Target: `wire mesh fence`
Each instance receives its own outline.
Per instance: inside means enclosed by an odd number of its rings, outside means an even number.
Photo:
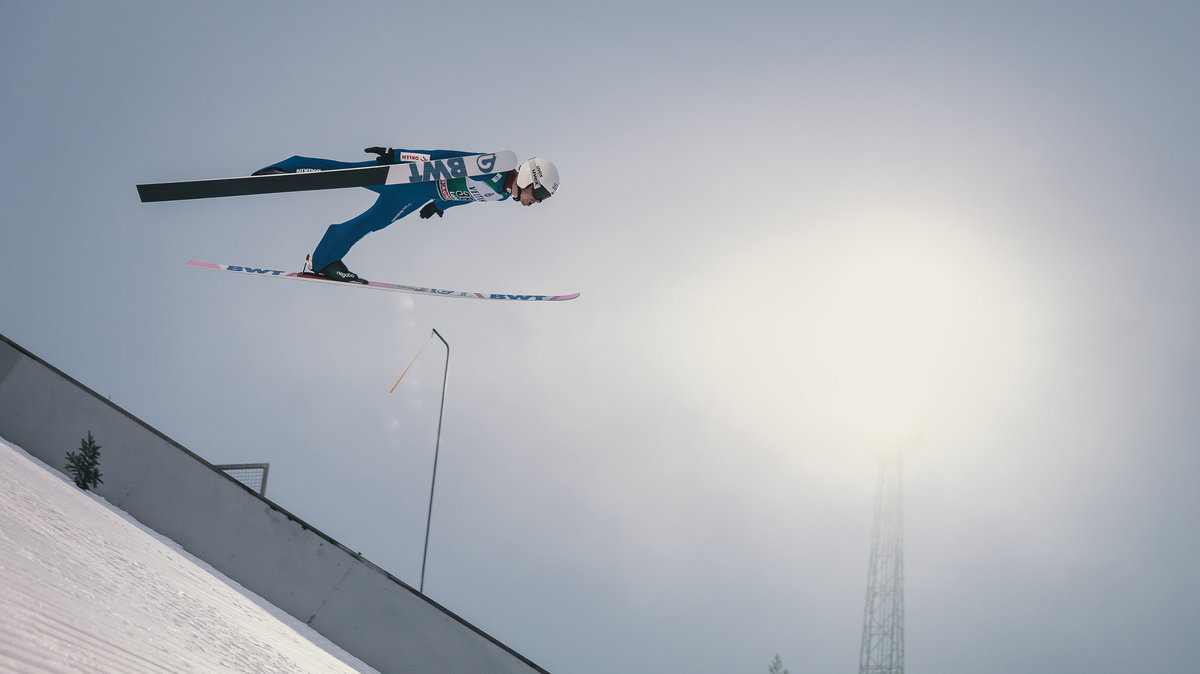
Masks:
[[[245,464],[235,464],[219,465],[215,467],[259,494],[265,497],[269,467],[269,463],[249,463]]]

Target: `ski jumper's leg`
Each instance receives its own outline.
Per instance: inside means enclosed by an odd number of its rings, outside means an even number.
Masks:
[[[369,209],[358,216],[346,222],[329,226],[313,253],[311,265],[318,271],[330,263],[342,259],[351,248],[368,233],[380,230],[411,213],[432,199],[436,193],[436,182],[368,188],[380,195]]]

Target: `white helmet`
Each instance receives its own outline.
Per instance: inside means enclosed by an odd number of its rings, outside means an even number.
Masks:
[[[521,164],[517,170],[516,187],[523,188],[533,185],[533,195],[538,202],[547,199],[555,193],[559,186],[559,173],[554,164],[543,158],[533,157]]]

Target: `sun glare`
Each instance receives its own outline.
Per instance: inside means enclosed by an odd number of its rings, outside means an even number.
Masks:
[[[939,389],[956,372],[963,347],[962,332],[975,321],[976,311],[967,293],[970,283],[969,272],[932,252],[895,244],[886,247],[856,251],[822,283],[816,307],[818,329],[813,347],[828,386],[834,417],[867,435],[908,433],[935,401]]]
[[[768,445],[821,436],[841,445],[898,441],[947,425],[985,419],[990,405],[1011,389],[1028,328],[1019,288],[1023,285],[1004,264],[1003,251],[974,239],[970,228],[953,223],[895,220],[893,227],[842,221],[835,226],[751,242],[725,254],[723,265],[712,273],[716,284],[704,288],[705,310],[697,313],[681,362],[696,383],[691,393],[720,406],[723,418]],[[744,288],[771,288],[777,291],[746,294]]]

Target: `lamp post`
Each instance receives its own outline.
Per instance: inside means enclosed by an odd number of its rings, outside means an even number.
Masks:
[[[444,408],[450,351],[448,343],[437,330],[433,329],[432,334],[442,341],[446,349],[446,354],[441,399],[433,465],[430,495],[427,516],[427,521],[420,579],[419,591],[424,595],[424,584],[429,542],[433,503],[436,484],[438,457],[440,450],[440,440]]]

